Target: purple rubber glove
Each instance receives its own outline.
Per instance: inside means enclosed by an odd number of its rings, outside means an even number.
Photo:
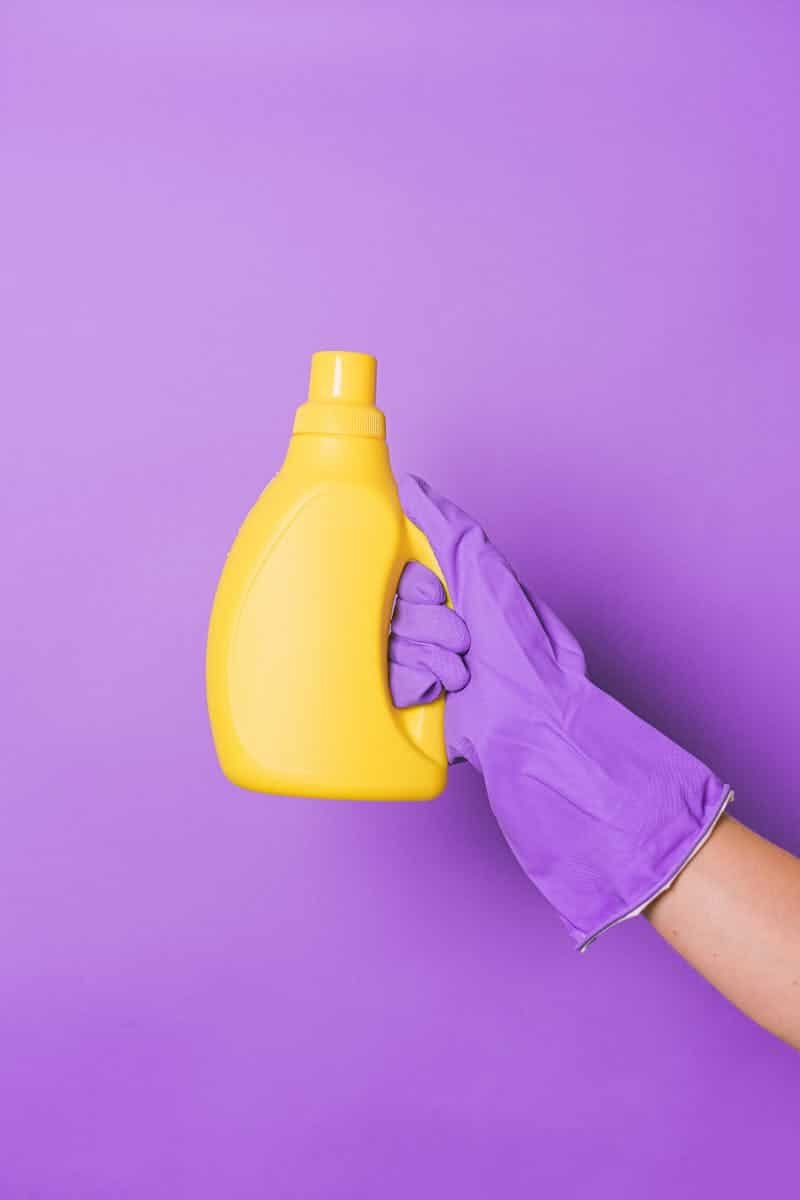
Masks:
[[[638,913],[673,880],[705,840],[733,794],[705,765],[590,683],[581,647],[555,615],[526,592],[505,560],[472,518],[411,475],[400,483],[400,497],[407,515],[429,539],[444,573],[455,612],[446,608],[440,582],[419,563],[408,564],[400,581],[390,640],[390,683],[395,704],[402,707],[434,699],[442,689],[450,692],[444,716],[449,760],[467,759],[484,777],[491,805],[505,837],[525,871],[560,915],[580,949],[617,923]]]

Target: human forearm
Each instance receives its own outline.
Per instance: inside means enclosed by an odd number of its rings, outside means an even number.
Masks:
[[[645,914],[661,936],[719,991],[755,1021],[794,1046],[800,1049],[800,860],[766,840],[727,815],[722,817],[712,836],[668,889],[650,905]]]

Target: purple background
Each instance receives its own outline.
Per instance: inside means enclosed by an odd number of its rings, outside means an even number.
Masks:
[[[596,679],[708,761],[737,787],[737,815],[796,852],[800,847],[798,532],[798,22],[791,3],[292,4],[15,2],[2,8],[3,393],[3,825],[0,847],[0,1197],[50,1200],[503,1197],[778,1195],[796,1173],[800,1081],[797,1056],[736,1012],[636,921],[580,957],[503,845],[476,776],[455,768],[447,794],[428,807],[332,804],[240,794],[222,779],[212,754],[203,697],[203,640],[214,583],[238,521],[280,462],[313,349],[336,346],[376,352],[395,465],[421,473],[480,517],[523,574],[582,638]]]

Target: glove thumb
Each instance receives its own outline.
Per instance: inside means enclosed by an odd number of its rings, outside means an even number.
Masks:
[[[451,501],[435,492],[425,481],[411,474],[405,474],[400,478],[398,486],[401,503],[407,517],[426,536],[443,571],[454,601],[458,595],[460,582],[459,559],[465,538],[485,544],[488,540],[483,530],[471,517]]]

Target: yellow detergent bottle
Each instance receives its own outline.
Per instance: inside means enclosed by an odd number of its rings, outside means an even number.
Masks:
[[[214,601],[207,647],[207,698],[215,746],[224,774],[237,785],[262,792],[320,797],[384,800],[420,800],[435,797],[445,787],[447,768],[443,731],[444,700],[400,711],[393,706],[389,692],[387,646],[392,603],[403,564],[415,558],[443,577],[428,542],[403,514],[389,460],[383,413],[375,407],[376,359],[366,354],[326,351],[313,355],[308,400],[298,408],[285,462],[248,515],[228,555]]]

